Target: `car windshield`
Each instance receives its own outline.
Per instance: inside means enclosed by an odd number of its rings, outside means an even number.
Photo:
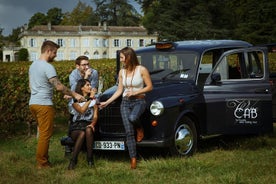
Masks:
[[[198,57],[199,59],[198,53],[194,52],[184,52],[182,51],[181,53],[175,52],[157,52],[137,53],[137,54],[140,64],[146,67],[149,71],[153,80],[158,80],[162,79],[164,80],[168,79],[177,80],[195,80],[196,74],[196,69],[199,61]]]

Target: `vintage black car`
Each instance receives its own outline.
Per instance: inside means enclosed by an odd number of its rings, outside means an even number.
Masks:
[[[233,135],[256,134],[269,133],[273,131],[271,85],[269,81],[269,73],[267,57],[267,50],[262,47],[254,47],[248,42],[236,40],[194,40],[192,41],[168,42],[160,42],[136,51],[138,57],[141,65],[147,67],[150,72],[154,87],[153,91],[146,95],[147,106],[146,110],[141,119],[145,132],[145,136],[142,142],[137,143],[137,146],[142,148],[151,147],[165,148],[173,155],[178,155],[182,156],[191,155],[196,151],[198,140],[211,135],[229,134]],[[105,108],[100,110],[98,125],[98,133],[95,139],[95,143],[94,148],[101,150],[126,150],[125,137],[125,133],[120,113],[120,106],[121,98],[117,100]],[[100,101],[105,101],[110,98],[116,89],[116,84],[105,92],[100,96]],[[120,70],[120,64],[117,60],[117,69]]]

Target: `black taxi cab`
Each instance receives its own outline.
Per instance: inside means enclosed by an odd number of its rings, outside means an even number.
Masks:
[[[211,135],[220,135],[226,134],[231,135],[260,134],[269,133],[273,131],[271,87],[269,81],[269,73],[266,49],[261,47],[254,47],[248,42],[237,40],[192,40],[190,41],[168,42],[160,42],[147,47],[136,50],[137,55],[141,65],[145,66],[150,72],[153,84],[153,90],[146,95],[147,107],[141,118],[145,133],[145,138],[136,145],[144,150],[148,147],[157,147],[166,149],[173,155],[187,156],[195,153],[198,145],[198,140]],[[120,107],[121,99],[118,99],[105,108],[100,110],[98,125],[98,132],[95,138],[94,149],[105,150],[126,150],[125,133],[120,113]],[[116,84],[105,92],[100,96],[100,101],[106,101],[116,91]],[[117,60],[117,69],[120,70],[120,62]]]

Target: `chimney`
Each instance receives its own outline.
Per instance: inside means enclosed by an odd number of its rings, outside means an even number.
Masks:
[[[81,31],[82,33],[82,24],[79,24],[78,28],[80,33]]]
[[[104,31],[107,31],[107,22],[105,20],[103,23]]]
[[[25,31],[29,30],[28,29],[28,24],[24,24],[23,29]]]
[[[51,22],[48,22],[47,26],[49,31],[51,31]]]

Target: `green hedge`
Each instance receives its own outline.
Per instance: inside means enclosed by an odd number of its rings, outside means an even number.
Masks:
[[[28,76],[28,70],[31,62],[12,62],[8,63],[0,63],[0,76],[1,74],[0,83],[0,103],[0,135],[4,135],[14,133],[18,130],[18,127],[26,129],[25,131],[29,131],[26,125],[30,125],[33,121],[33,119],[30,113],[28,103],[30,96]],[[90,63],[92,67],[98,70],[100,76],[102,77],[104,85],[103,86],[103,91],[108,88],[115,84],[116,67],[116,63],[114,59],[100,59],[98,60],[91,60]],[[61,61],[53,63],[57,71],[60,81],[68,87],[69,87],[69,74],[75,67],[74,61]],[[57,114],[68,115],[67,106],[67,100],[63,99],[63,94],[56,91],[54,93],[54,104]]]

